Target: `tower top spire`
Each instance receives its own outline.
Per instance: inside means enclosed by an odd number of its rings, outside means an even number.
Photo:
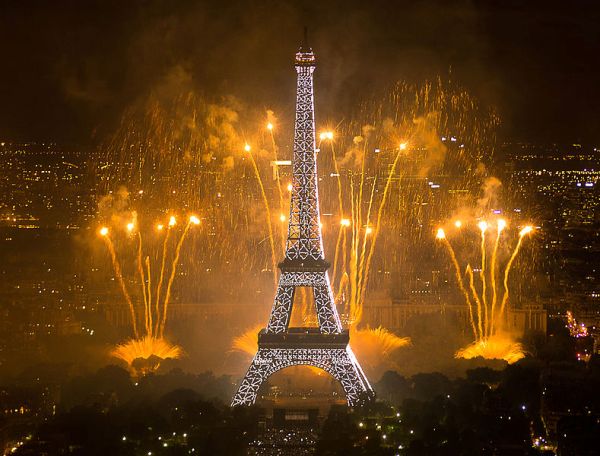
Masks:
[[[315,66],[315,57],[311,47],[309,46],[308,41],[308,27],[304,25],[304,33],[302,42],[298,51],[296,54],[295,65],[298,66]]]

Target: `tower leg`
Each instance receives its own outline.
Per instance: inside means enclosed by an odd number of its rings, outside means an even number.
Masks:
[[[339,333],[342,329],[342,325],[338,314],[335,308],[335,304],[328,277],[325,271],[322,275],[321,283],[313,287],[314,298],[319,325],[322,333],[329,334]]]
[[[295,290],[295,286],[283,283],[280,279],[274,304],[271,313],[267,329],[268,332],[275,333],[281,333],[287,330],[289,323]]]
[[[355,406],[374,396],[372,388],[361,369],[350,347],[344,349],[298,349],[260,348],[254,358],[232,401],[232,406],[243,405],[251,405],[255,403],[260,386],[274,373],[284,368],[299,365],[314,366],[327,372],[339,382],[344,390],[348,405]]]

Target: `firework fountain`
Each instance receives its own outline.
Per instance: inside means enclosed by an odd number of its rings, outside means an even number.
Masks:
[[[522,345],[516,342],[506,327],[509,299],[509,281],[512,266],[520,250],[524,237],[533,231],[533,226],[525,225],[518,233],[518,239],[502,269],[498,255],[502,235],[507,229],[507,222],[503,219],[498,219],[492,227],[485,221],[480,221],[477,225],[480,238],[479,263],[476,267],[467,262],[464,275],[457,256],[443,228],[437,230],[436,238],[444,244],[450,257],[457,284],[463,296],[468,309],[469,321],[474,340],[471,344],[456,353],[456,357],[468,359],[482,357],[488,359],[503,359],[509,363],[514,363],[525,356]],[[463,223],[458,220],[453,223],[457,232],[463,229]],[[495,230],[492,243],[487,237],[486,233]],[[501,291],[499,281],[502,276]],[[476,274],[479,279],[476,284]]]
[[[114,235],[108,226],[101,227],[98,232],[100,237],[104,240],[110,256],[115,276],[129,311],[131,327],[133,338],[117,346],[111,355],[123,360],[131,367],[143,373],[154,370],[159,367],[161,360],[180,358],[183,349],[166,341],[165,332],[172,289],[180,259],[182,247],[191,227],[201,224],[199,218],[192,214],[182,229],[177,233],[177,219],[172,215],[165,224],[159,222],[155,226],[157,235],[163,237],[157,260],[153,263],[154,255],[145,255],[142,231],[138,224],[136,213],[131,213],[131,221],[126,223],[123,243],[123,249],[136,252],[133,256],[134,272],[137,277],[141,298],[139,303],[135,302],[128,288],[123,270],[121,258],[128,255],[119,256],[113,240],[118,231]],[[158,275],[158,280],[153,282],[153,273]]]

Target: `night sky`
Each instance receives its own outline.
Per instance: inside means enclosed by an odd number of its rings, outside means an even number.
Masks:
[[[0,135],[3,140],[49,140],[86,143],[113,129],[125,108],[155,90],[176,91],[188,88],[213,98],[230,95],[260,107],[293,110],[294,85],[293,58],[306,24],[310,29],[310,41],[320,62],[316,73],[318,116],[341,118],[358,96],[366,96],[398,79],[413,81],[449,74],[485,104],[496,107],[502,119],[502,139],[600,144],[600,6],[595,1],[417,1],[293,1],[55,0],[51,1],[3,0],[0,4]]]

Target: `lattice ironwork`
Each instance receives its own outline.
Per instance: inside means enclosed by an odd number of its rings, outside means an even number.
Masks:
[[[291,204],[285,259],[280,265],[281,272],[275,299],[267,327],[264,333],[273,340],[264,344],[259,336],[259,348],[233,400],[232,405],[249,405],[255,402],[259,387],[273,373],[284,368],[297,365],[310,365],[323,369],[339,381],[344,389],[349,405],[355,405],[363,399],[372,397],[374,393],[355,356],[348,344],[347,331],[343,332],[341,321],[336,308],[324,258],[319,209],[315,141],[313,74],[315,67],[315,58],[312,50],[304,44],[296,55],[297,91]],[[290,336],[289,327],[296,287],[312,287],[320,333],[311,338],[309,330],[301,340]],[[341,345],[339,337],[347,337]],[[311,348],[302,348],[303,343]]]
[[[360,367],[350,347],[332,349],[322,348],[304,349],[280,349],[260,348],[257,353],[232,402],[232,406],[241,405],[251,405],[255,403],[258,391],[262,383],[270,376],[276,372],[287,367],[302,365],[309,365],[322,369],[338,380],[344,390],[349,406],[357,405],[372,396],[372,389]]]
[[[324,258],[320,223],[317,180],[314,105],[313,74],[315,67],[315,59],[312,50],[302,48],[296,55],[297,88],[292,186],[290,213],[286,251],[286,258],[290,260],[305,260],[309,259],[318,260]]]
[[[275,333],[283,333],[288,329],[294,297],[296,287],[309,287],[313,289],[313,295],[320,329],[322,333],[331,334],[339,334],[342,330],[342,324],[336,309],[328,275],[325,271],[320,272],[283,272],[280,277],[276,296],[267,328],[268,332]]]

